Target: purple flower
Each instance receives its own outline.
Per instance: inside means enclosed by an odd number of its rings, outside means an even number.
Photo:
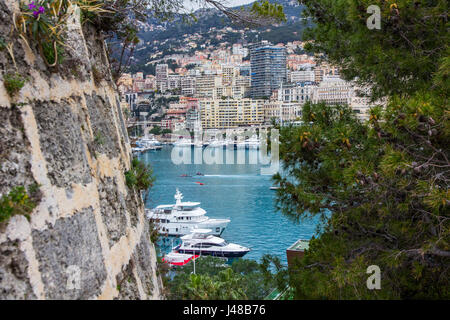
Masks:
[[[33,0],[28,6],[29,9],[32,10],[36,8],[35,2]]]
[[[33,12],[34,17],[37,18],[40,14],[44,13],[45,10],[44,7],[40,6],[38,10]]]

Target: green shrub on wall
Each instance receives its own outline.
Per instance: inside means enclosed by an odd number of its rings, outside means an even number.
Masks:
[[[21,186],[14,187],[8,194],[4,195],[0,198],[0,223],[4,222],[8,220],[13,216],[19,214],[26,216],[29,220],[29,216],[37,204],[36,202],[29,194],[35,195],[39,190],[38,185],[32,185],[29,189],[29,193],[27,193],[25,187]]]
[[[6,75],[5,73],[3,80],[5,88],[9,95],[12,96],[14,95],[21,90],[24,85],[26,81],[26,79],[19,74],[17,73],[7,73]]]
[[[130,170],[125,173],[126,183],[130,189],[134,188],[140,191],[145,191],[153,186],[154,179],[152,170],[150,166],[144,163],[136,158],[135,157],[132,161]]]

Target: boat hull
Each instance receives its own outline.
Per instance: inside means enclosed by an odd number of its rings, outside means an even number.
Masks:
[[[209,234],[216,236],[221,236],[221,235],[227,226],[230,220],[226,219],[208,219],[207,221],[196,223],[167,223],[161,223],[157,224],[159,233],[164,235],[178,237],[190,234],[193,229],[210,229],[213,231]]]
[[[225,252],[223,251],[214,251],[200,250],[202,251],[197,250],[183,249],[179,248],[181,249],[177,249],[178,254],[179,253],[196,255],[205,256],[224,257],[225,258],[237,258],[242,257],[248,253],[250,251]]]

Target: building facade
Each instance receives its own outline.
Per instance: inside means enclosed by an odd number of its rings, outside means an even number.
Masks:
[[[156,78],[156,86],[159,91],[164,92],[168,89],[168,65],[166,64],[158,64],[157,63],[155,72]]]
[[[273,91],[279,88],[281,84],[287,81],[286,56],[285,48],[274,46],[266,42],[261,42],[261,43],[252,47],[250,51],[251,73],[251,97],[255,99],[258,98],[266,98],[270,97]]]
[[[249,126],[262,124],[264,121],[264,100],[244,99],[207,99],[199,101],[202,129],[219,129],[234,128],[244,126]]]

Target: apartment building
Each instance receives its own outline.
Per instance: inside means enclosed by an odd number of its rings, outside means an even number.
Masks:
[[[274,100],[282,101],[286,103],[287,102],[297,102],[303,104],[309,101],[312,101],[313,99],[314,90],[318,87],[314,82],[298,82],[300,83],[284,85],[275,92],[276,94],[273,96]]]
[[[291,71],[289,75],[289,80],[291,83],[302,82],[314,82],[315,80],[315,71],[313,70],[302,70],[298,71]]]
[[[318,87],[315,88],[313,94],[313,102],[316,103],[323,102],[330,105],[346,104],[350,105],[354,92],[353,84],[340,78],[339,76],[325,76],[322,82],[319,83]]]
[[[264,123],[264,100],[244,99],[207,99],[199,101],[202,129],[219,129],[234,128],[244,126],[258,125]]]
[[[191,76],[184,76],[180,78],[181,94],[187,96],[191,96],[195,95],[196,79],[195,77]]]
[[[217,96],[216,87],[222,87],[223,82],[222,81],[223,79],[221,75],[213,74],[204,74],[196,77],[195,95],[199,98],[206,98],[213,99]]]
[[[270,97],[273,91],[279,88],[281,83],[287,82],[286,55],[285,48],[272,45],[266,41],[253,46],[250,51],[251,73],[251,97],[254,98]]]
[[[297,121],[301,118],[302,114],[302,110],[303,104],[296,102],[272,101],[266,102],[264,105],[264,123],[269,124],[272,122],[272,118],[279,122],[284,123],[290,122]]]
[[[164,92],[168,89],[168,65],[166,64],[157,64],[156,67],[155,71],[156,79],[156,86],[159,91]]]

